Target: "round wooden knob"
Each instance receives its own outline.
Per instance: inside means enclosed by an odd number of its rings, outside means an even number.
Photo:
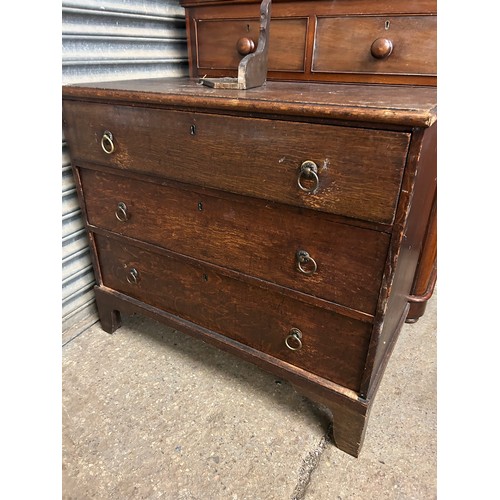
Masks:
[[[392,41],[388,39],[384,38],[379,38],[374,41],[371,46],[371,53],[374,58],[381,59],[387,58],[392,53],[393,47]]]
[[[243,56],[247,55],[255,51],[255,44],[253,40],[251,38],[243,37],[244,38],[240,38],[237,42],[237,51]]]

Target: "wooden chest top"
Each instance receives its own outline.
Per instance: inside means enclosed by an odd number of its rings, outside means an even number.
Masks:
[[[166,78],[122,81],[65,86],[63,90],[63,97],[67,99],[80,99],[88,101],[123,103],[133,103],[148,106],[174,107],[178,109],[195,109],[199,111],[215,111],[229,113],[260,115],[280,115],[334,121],[367,122],[384,125],[398,125],[406,127],[430,127],[437,119],[437,92],[435,87],[374,85],[364,84],[321,84],[304,82],[294,83],[269,81],[262,87],[241,91],[208,88],[191,79],[170,79]]]

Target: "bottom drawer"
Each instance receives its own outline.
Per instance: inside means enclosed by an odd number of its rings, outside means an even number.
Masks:
[[[230,338],[353,390],[358,391],[365,362],[371,330],[371,324],[358,321],[324,309],[296,300],[273,289],[224,275],[208,264],[195,260],[153,252],[133,245],[126,244],[119,238],[107,238],[96,234],[96,243],[103,282],[108,287]],[[290,335],[297,328],[302,334],[299,342],[296,335]]]

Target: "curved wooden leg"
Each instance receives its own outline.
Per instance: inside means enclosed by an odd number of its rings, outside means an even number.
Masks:
[[[336,397],[335,400],[326,397],[322,394],[315,393],[307,388],[292,384],[299,393],[303,394],[311,400],[324,406],[330,411],[332,418],[332,429],[334,444],[341,450],[355,457],[358,457],[363,444],[369,412],[369,406],[356,401],[345,399],[343,402],[342,397]]]
[[[102,329],[108,333],[113,334],[121,325],[121,318],[120,311],[116,309],[112,301],[107,294],[101,292],[97,286],[94,290],[95,292],[96,304]]]

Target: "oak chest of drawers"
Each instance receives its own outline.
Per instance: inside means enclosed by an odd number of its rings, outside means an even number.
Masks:
[[[379,20],[403,26],[396,34],[395,55],[414,26],[419,34],[435,21],[430,15],[418,16],[396,10],[395,17],[332,15],[331,5],[348,8],[368,2],[278,2],[275,25],[292,23],[296,33],[287,58],[270,55],[270,77],[283,70],[293,80],[293,71],[302,72],[295,82],[268,81],[264,86],[244,91],[212,89],[199,84],[197,72],[230,70],[238,59],[222,40],[252,31],[251,2],[234,2],[237,13],[217,7],[222,2],[186,1],[192,78],[136,80],[68,86],[63,88],[64,131],[69,145],[77,188],[93,254],[96,300],[102,328],[111,333],[119,327],[121,314],[145,314],[233,353],[289,381],[299,391],[331,410],[335,444],[356,457],[360,451],[371,405],[400,328],[408,316],[412,296],[429,235],[436,192],[436,88],[427,84],[435,71],[410,49],[388,66],[362,64],[354,58],[325,57],[339,45],[338,37],[356,20],[378,29]],[[407,60],[418,76],[415,86],[408,86],[400,64]],[[215,53],[204,40],[215,37],[223,49]],[[315,72],[337,82],[311,83]],[[286,38],[277,27],[275,33],[276,47]],[[318,9],[314,18],[304,10],[303,3]],[[391,84],[372,85],[374,79],[394,79]],[[341,83],[348,72],[356,82]],[[210,17],[204,17],[208,4],[213,4]]]
[[[237,93],[204,88],[191,80],[141,80],[65,87],[63,105],[65,130],[93,252],[97,284],[95,291],[102,327],[112,333],[119,325],[120,313],[144,313],[244,357],[290,381],[301,391],[332,409],[336,445],[354,455],[359,451],[369,408],[392,346],[408,311],[408,299],[425,231],[418,219],[430,210],[432,196],[427,188],[435,179],[435,90],[427,88],[380,87],[269,82],[265,87]],[[310,176],[304,166],[314,166],[315,174]]]

